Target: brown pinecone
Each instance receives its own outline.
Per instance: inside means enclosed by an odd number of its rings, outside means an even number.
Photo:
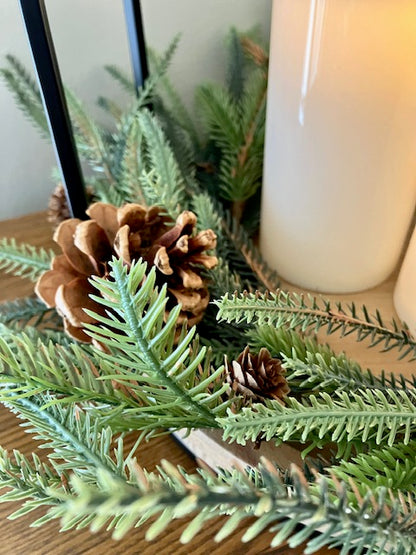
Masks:
[[[93,275],[104,277],[108,274],[108,263],[114,255],[122,259],[127,266],[134,261],[142,258],[148,263],[148,267],[156,266],[156,279],[159,286],[167,284],[169,298],[166,313],[181,302],[182,308],[178,323],[187,320],[190,327],[200,321],[209,302],[209,296],[206,284],[201,276],[201,267],[211,269],[217,264],[217,258],[204,252],[216,247],[216,236],[211,229],[193,234],[197,218],[192,212],[183,211],[175,221],[162,213],[162,209],[158,207],[146,208],[137,204],[128,204],[120,208],[100,202],[90,206],[87,212],[91,219],[86,221],[69,219],[61,223],[55,232],[54,239],[63,251],[53,259],[51,269],[39,278],[35,290],[38,296],[50,307],[56,307],[63,318],[66,331],[77,340],[91,342],[89,336],[84,332],[83,323],[95,323],[94,319],[86,315],[83,308],[102,313],[102,306],[88,296],[97,293],[88,280]]]
[[[227,379],[236,393],[257,402],[262,402],[265,398],[277,400],[282,403],[284,399],[290,390],[284,375],[285,371],[280,360],[271,356],[269,351],[265,348],[261,349],[258,354],[251,354],[248,345],[237,358],[230,363],[226,361]]]
[[[62,184],[58,184],[55,188],[51,195],[49,199],[48,206],[47,220],[55,226],[57,226],[63,221],[70,218],[70,212],[68,206],[64,188]]]
[[[63,185],[61,183],[56,186],[49,199],[48,205],[47,218],[48,222],[52,223],[55,228],[63,221],[69,219],[71,215],[69,210],[65,192]],[[91,187],[86,187],[85,192],[88,203],[92,202],[93,195],[93,191]]]

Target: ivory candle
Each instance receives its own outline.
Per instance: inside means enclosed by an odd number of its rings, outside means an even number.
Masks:
[[[394,293],[394,304],[397,312],[401,320],[405,322],[409,327],[411,333],[416,339],[416,228],[415,228],[403,262],[399,274]]]
[[[397,264],[416,201],[416,2],[412,0],[274,0],[273,8],[260,245],[265,258],[285,279],[305,287],[326,292],[349,292],[372,287],[387,278]]]

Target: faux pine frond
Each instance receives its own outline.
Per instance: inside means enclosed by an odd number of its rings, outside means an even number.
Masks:
[[[248,441],[255,441],[261,439],[267,441],[272,440],[279,444],[288,441],[310,442],[318,446],[332,442],[338,445],[338,456],[343,456],[348,450],[348,444],[357,440],[363,443],[370,442],[392,446],[397,439],[407,445],[416,429],[416,394],[413,390],[401,391],[360,390],[356,392],[334,392],[331,397],[327,392],[303,398],[301,403],[292,397],[286,397],[286,407],[277,402],[269,402],[265,405],[257,404],[250,408],[243,408],[241,412],[233,415],[229,410],[228,417],[219,417],[218,422],[224,430],[224,439],[237,442],[243,445]]]
[[[180,210],[180,206],[184,206],[186,193],[185,182],[182,175],[172,150],[165,137],[161,126],[156,117],[147,110],[143,110],[138,115],[138,120],[144,143],[145,154],[148,164],[148,168],[143,173],[141,179],[142,186],[145,188],[149,204],[159,204],[163,206],[172,217],[176,217]]]
[[[262,45],[260,38],[257,32],[247,34],[241,37],[242,46],[247,57],[257,66],[263,69],[264,72],[268,72],[269,60],[268,48]]]
[[[324,390],[328,392],[339,390],[349,391],[368,388],[383,389],[395,388],[404,389],[411,385],[411,381],[404,378],[400,379],[393,376],[387,377],[384,373],[379,378],[372,374],[370,370],[363,371],[358,363],[350,359],[343,353],[336,353],[327,345],[318,343],[313,337],[306,337],[296,331],[282,327],[276,328],[270,325],[262,325],[248,331],[249,344],[255,349],[259,350],[264,346],[274,355],[283,359],[287,371],[286,378],[290,384],[292,391],[306,392]]]
[[[219,258],[223,261],[222,268],[228,267],[230,283],[235,280],[232,276],[237,276],[241,286],[252,289],[261,289],[274,290],[278,288],[279,282],[276,272],[269,267],[260,252],[241,225],[213,199],[206,193],[201,193],[194,196],[192,200],[192,207],[198,215],[198,225],[200,229],[211,229],[217,234],[218,238],[216,253]],[[241,287],[228,289],[227,291],[241,291]]]
[[[92,297],[106,308],[107,316],[93,315],[100,325],[87,325],[90,335],[110,349],[110,353],[102,353],[101,357],[114,365],[114,375],[104,377],[125,385],[145,406],[170,405],[171,414],[188,415],[199,419],[199,427],[217,427],[215,416],[224,413],[229,403],[221,399],[229,386],[218,382],[223,372],[223,367],[211,372],[210,361],[206,357],[206,349],[194,341],[195,327],[178,335],[178,321],[180,306],[175,307],[164,322],[165,307],[168,300],[165,286],[159,291],[155,286],[155,272],[154,268],[146,275],[146,264],[140,262],[134,263],[128,271],[120,261],[113,259],[109,280],[94,278],[92,282],[101,295]]]
[[[307,553],[318,553],[324,546],[339,547],[342,555],[359,555],[365,546],[367,555],[410,555],[416,548],[414,529],[415,509],[411,503],[394,501],[387,511],[384,506],[385,499],[389,499],[389,491],[381,488],[376,496],[367,495],[362,499],[358,508],[349,504],[346,487],[338,483],[337,496],[328,480],[320,476],[312,487],[308,486],[302,474],[295,468],[292,472],[292,484],[288,485],[270,462],[264,460],[258,471],[247,474],[242,470],[216,477],[204,471],[191,475],[163,460],[159,473],[147,472],[131,461],[129,482],[120,483],[107,473],[99,471],[97,485],[86,483],[79,477],[72,480],[74,494],[61,495],[64,506],[51,511],[52,515],[63,516],[63,528],[67,529],[85,522],[95,531],[105,527],[113,530],[113,538],[119,539],[131,530],[146,523],[151,518],[157,517],[146,533],[146,539],[150,541],[161,535],[172,521],[196,515],[187,525],[180,538],[181,543],[189,543],[214,517],[223,516],[215,538],[218,543],[231,535],[240,524],[247,526],[241,542],[250,542],[266,529],[272,532],[271,547],[276,548],[287,540],[290,548],[307,541]],[[322,533],[316,535],[318,528]]]
[[[304,361],[296,357],[284,357],[284,365],[290,371],[287,377],[291,384],[296,384],[297,388],[315,391],[326,390],[329,394],[333,391],[356,391],[360,389],[398,390],[405,390],[414,386],[415,378],[409,379],[403,375],[383,372],[380,376],[376,376],[368,369],[364,371],[355,361],[349,360],[344,354],[334,355],[329,359],[319,353],[308,352]]]
[[[331,467],[330,474],[346,483],[352,480],[357,484],[358,491],[364,496],[367,490],[384,487],[395,492],[410,492],[415,498],[416,490],[416,441],[412,440],[407,444],[399,443],[379,449],[373,449],[367,453],[360,454],[348,461],[344,460]],[[351,502],[357,502],[356,496],[351,496]]]
[[[197,90],[196,101],[201,112],[201,116],[209,132],[210,137],[222,148],[227,149],[238,149],[240,144],[240,138],[239,115],[238,110],[230,94],[220,86],[211,84],[202,86]]]
[[[244,92],[245,80],[245,69],[246,61],[242,42],[239,34],[235,28],[231,28],[227,41],[228,45],[228,57],[227,82],[228,90],[237,103],[239,102]]]
[[[109,406],[126,407],[136,407],[137,403],[132,397],[127,395],[121,390],[113,387],[111,381],[101,380],[100,376],[113,373],[113,369],[95,357],[93,351],[89,348],[75,344],[67,346],[46,341],[36,340],[24,333],[17,334],[9,333],[6,338],[0,337],[0,383],[8,385],[0,391],[0,401],[41,394],[54,394],[47,401],[51,403],[69,404],[73,402],[80,403],[90,401]]]
[[[240,275],[240,277],[251,284],[252,288],[271,291],[275,291],[279,286],[279,279],[276,272],[270,268],[262,256],[259,250],[254,244],[243,227],[229,214],[224,214],[224,221],[222,231],[225,241],[217,249],[222,257],[230,262],[230,267]]]
[[[131,76],[124,73],[121,69],[114,65],[107,65],[103,67],[107,72],[125,91],[133,96],[136,91],[134,82]]]
[[[192,197],[192,208],[198,216],[198,223],[197,221],[198,230],[211,229],[216,233],[217,237],[221,237],[223,230],[223,218],[221,213],[219,213],[217,205],[207,193],[202,192]]]
[[[158,115],[165,137],[171,148],[186,184],[186,189],[189,196],[200,192],[201,185],[196,178],[196,166],[195,162],[198,158],[199,154],[199,149],[194,144],[188,131],[181,126],[173,113],[168,110],[160,99],[155,99],[154,104],[154,110]]]
[[[38,248],[32,246],[24,243],[19,244],[13,239],[4,238],[0,240],[0,269],[5,272],[18,276],[28,278],[35,282],[42,273],[50,269],[51,260],[54,256],[54,252],[50,249]]]
[[[246,293],[235,295],[226,294],[221,300],[215,302],[219,309],[218,318],[229,322],[246,322],[250,324],[263,325],[286,326],[290,328],[305,331],[309,329],[315,332],[324,327],[329,335],[338,332],[342,337],[355,333],[357,341],[368,340],[371,347],[380,346],[384,352],[395,348],[399,351],[401,359],[407,357],[416,358],[416,342],[412,338],[407,328],[401,327],[394,319],[388,328],[378,310],[374,316],[370,315],[365,306],[358,310],[353,303],[347,307],[340,303],[332,303],[328,300],[280,291],[276,293]]]
[[[36,327],[41,326],[43,329],[49,327],[55,328],[59,327],[55,310],[47,308],[44,303],[35,297],[27,297],[0,304],[0,322],[11,327],[19,329],[23,328],[29,325]]]
[[[261,183],[264,141],[267,76],[263,70],[259,69],[252,70],[247,78],[245,75],[244,50],[235,31],[231,38],[231,44],[233,52],[238,52],[238,59],[233,61],[234,69],[230,74],[229,90],[217,85],[204,85],[198,90],[197,101],[203,120],[208,130],[209,135],[221,152],[219,172],[220,188],[219,192],[224,199],[233,201],[233,213],[239,222],[243,214],[245,201],[255,194]],[[234,89],[236,84],[232,81],[244,82],[244,87],[239,86],[238,99]]]
[[[164,70],[163,74],[158,84],[157,91],[163,98],[163,104],[166,105],[169,112],[174,115],[177,122],[188,134],[194,147],[199,148],[201,147],[199,135],[193,120],[189,112],[167,74]],[[149,58],[150,62],[153,67],[155,72],[160,72],[160,68],[163,63],[158,55],[154,51],[150,50],[149,53]]]
[[[121,107],[113,100],[103,96],[99,96],[97,100],[97,105],[110,115],[114,120],[114,121],[118,121],[123,115],[123,111]]]
[[[50,402],[52,397],[45,395],[39,395],[31,397],[10,397],[4,404],[21,419],[24,421],[22,425],[34,434],[34,438],[44,442],[41,447],[53,450],[47,455],[58,473],[69,471],[77,475],[83,475],[85,479],[94,482],[97,471],[101,469],[106,471],[121,479],[124,475],[124,469],[110,457],[110,450],[112,446],[113,436],[110,429],[99,427],[89,413],[76,405],[66,406]]]
[[[16,57],[9,54],[5,57],[9,65],[0,69],[0,74],[9,89],[15,98],[18,106],[26,117],[30,120],[40,132],[43,137],[49,140],[50,138],[49,130],[47,121],[43,107],[38,85],[30,73]]]
[[[160,83],[160,81],[166,73],[170,65],[179,43],[180,35],[178,34],[173,39],[162,56],[159,58],[159,62],[155,68],[150,74],[145,82],[143,87],[139,89],[136,105],[136,110],[148,106],[156,95],[156,90]]]
[[[140,128],[135,110],[131,110],[125,115],[121,119],[118,125],[117,132],[114,136],[114,144],[111,150],[112,170],[117,181],[117,188],[115,192],[118,196],[117,202],[112,204],[121,205],[127,202],[138,202],[146,206],[146,201],[141,188],[139,176],[144,169],[144,163],[142,159],[142,139],[143,135]]]
[[[21,502],[22,506],[7,518],[14,519],[26,515],[37,508],[55,506],[61,504],[60,498],[52,493],[52,489],[62,495],[70,492],[69,477],[65,472],[58,473],[53,467],[41,461],[36,454],[32,454],[31,459],[25,456],[17,450],[13,450],[13,454],[11,457],[6,450],[0,447],[0,487],[3,491],[0,496],[0,502]],[[53,514],[48,517],[43,517],[44,522],[53,519]]]
[[[263,160],[267,82],[262,71],[256,70],[247,81],[246,89],[240,103],[240,144],[237,152],[230,149],[226,152],[221,164],[220,173],[222,192],[223,197],[233,201],[243,201],[254,195],[261,183]]]
[[[265,347],[275,356],[284,356],[290,358],[298,359],[305,362],[310,354],[322,356],[328,363],[336,354],[329,345],[320,343],[312,336],[307,336],[295,330],[284,327],[276,327],[272,325],[261,325],[250,329],[247,334],[250,344],[253,348],[258,349]],[[338,355],[345,358],[345,354]]]
[[[80,99],[70,90],[66,88],[65,92],[72,123],[74,129],[77,146],[81,157],[89,162],[95,170],[104,175],[107,181],[107,186],[115,186],[114,176],[109,164],[108,154],[108,150],[101,131],[88,113]]]

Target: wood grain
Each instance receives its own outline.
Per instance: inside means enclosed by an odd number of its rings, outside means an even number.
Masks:
[[[173,523],[155,542],[146,542],[144,538],[145,529],[135,530],[120,542],[115,542],[106,530],[92,535],[88,530],[74,531],[59,533],[59,522],[52,522],[40,528],[30,528],[30,523],[43,513],[40,510],[14,521],[6,520],[7,515],[13,512],[20,505],[16,504],[0,504],[0,555],[24,555],[29,553],[35,555],[93,555],[101,553],[119,555],[153,555],[157,553],[164,554],[187,555],[191,552],[195,555],[254,555],[258,554],[299,555],[303,553],[303,546],[291,549],[286,545],[276,549],[269,549],[271,534],[265,533],[248,545],[241,544],[240,539],[243,532],[240,528],[230,537],[219,545],[214,543],[213,538],[221,523],[221,519],[217,519],[204,529],[190,545],[181,545],[178,540],[184,523]],[[26,242],[36,246],[52,247],[51,230],[44,213],[39,213],[0,223],[0,236],[14,237],[21,242]],[[149,469],[154,468],[163,457],[190,470],[196,469],[196,463],[170,436],[164,436],[153,440],[142,448],[137,455],[140,464]],[[0,444],[9,450],[18,449],[28,455],[33,451],[39,452],[38,445],[19,427],[17,419],[4,408],[0,406]],[[33,284],[26,280],[3,275],[0,278],[0,302],[29,294],[33,291]],[[393,278],[378,288],[361,296],[354,296],[350,298],[369,301],[375,307],[385,307],[389,314],[393,313],[391,298]],[[384,366],[383,360],[374,350],[368,351],[364,345],[363,354],[359,354],[355,342],[351,342],[350,354],[364,360],[364,364]],[[397,364],[393,356],[390,368],[405,368],[404,363]],[[338,551],[322,549],[320,555],[334,555]],[[332,337],[331,342],[337,347],[337,339]]]

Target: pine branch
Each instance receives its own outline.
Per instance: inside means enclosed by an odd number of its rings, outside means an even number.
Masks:
[[[226,151],[221,163],[220,169],[221,191],[224,198],[237,202],[243,202],[255,194],[261,183],[263,164],[263,159],[265,124],[265,116],[267,89],[267,83],[262,72],[256,71],[250,78],[246,86],[246,90],[240,104],[240,144],[237,151],[230,149]]]
[[[119,197],[117,200],[117,206],[127,202],[138,202],[146,206],[146,201],[140,183],[140,175],[144,168],[144,163],[142,153],[142,133],[139,127],[136,110],[130,110],[126,115],[122,117],[118,125],[117,132],[112,150],[112,170],[115,176],[117,184],[117,193]]]
[[[56,311],[46,307],[44,303],[35,297],[27,297],[0,304],[0,322],[16,329],[21,329],[29,325],[36,327],[41,327],[44,329],[48,327],[55,329],[59,326]]]
[[[54,396],[48,399],[49,403],[69,404],[74,402],[81,403],[89,401],[93,401],[98,404],[121,407],[127,406],[136,407],[137,403],[134,399],[113,386],[110,381],[99,379],[104,375],[113,373],[113,368],[105,365],[95,356],[91,349],[73,343],[69,346],[61,345],[55,345],[51,342],[45,344],[40,339],[36,340],[24,333],[17,335],[10,332],[6,338],[0,337],[0,383],[4,385],[0,393],[0,401],[6,401],[41,394]]]
[[[197,94],[197,99],[201,114],[207,128],[209,136],[221,150],[221,156],[219,173],[220,183],[220,192],[223,198],[233,201],[233,214],[239,222],[244,209],[245,201],[255,194],[261,183],[263,160],[267,80],[265,72],[259,69],[254,70],[246,80],[244,73],[243,52],[239,37],[234,31],[231,41],[234,53],[238,52],[237,60],[232,60],[236,70],[231,73],[231,79],[240,82],[244,79],[244,87],[239,87],[238,101],[235,97],[234,85],[231,85],[231,90],[226,90],[221,87],[213,85],[207,85],[200,88]]]
[[[197,221],[198,230],[211,229],[215,232],[217,236],[221,236],[223,229],[223,218],[217,209],[217,207],[211,197],[206,193],[203,192],[196,195],[192,198],[192,208],[198,216],[198,223]]]
[[[38,395],[30,398],[9,396],[8,401],[2,403],[20,418],[26,421],[23,425],[32,433],[36,434],[34,438],[45,442],[39,447],[53,450],[47,456],[53,463],[55,470],[59,473],[70,471],[76,475],[83,475],[85,479],[94,482],[97,471],[101,469],[112,474],[121,480],[124,476],[124,471],[117,462],[112,460],[109,455],[109,451],[112,441],[112,433],[109,428],[101,429],[94,421],[88,413],[76,406],[62,406],[53,402],[53,397]]]
[[[402,375],[389,374],[384,372],[379,376],[373,375],[369,369],[363,371],[357,363],[348,359],[345,355],[334,355],[329,361],[320,354],[308,353],[305,361],[292,357],[283,357],[285,367],[289,369],[288,380],[302,390],[331,392],[336,391],[357,391],[361,389],[374,389],[385,391],[392,390],[399,391],[414,387],[415,378],[411,380]]]
[[[259,251],[242,226],[237,223],[228,212],[221,207],[216,200],[206,193],[201,193],[194,196],[192,203],[193,208],[198,215],[198,226],[202,229],[212,229],[218,235],[218,240],[216,252],[218,257],[223,260],[222,267],[227,268],[228,278],[230,282],[234,281],[244,287],[257,289],[261,287],[272,290],[277,289],[279,282],[276,272],[269,268]],[[236,291],[231,288],[227,291]]]
[[[240,277],[251,282],[254,287],[262,287],[270,291],[275,291],[279,286],[279,280],[275,271],[270,268],[253,242],[248,236],[243,227],[239,225],[228,213],[223,224],[223,233],[227,240],[228,244],[232,245],[233,251],[240,254],[240,261],[236,257],[231,255],[231,268],[235,270]],[[224,253],[223,257],[228,260],[231,254],[229,250],[227,255]],[[247,266],[251,271],[247,274]],[[254,274],[255,280],[252,279]]]
[[[238,274],[234,272],[232,272],[228,264],[220,257],[218,265],[214,269],[210,271],[209,275],[207,276],[211,283],[209,283],[211,295],[215,298],[220,296],[229,291],[241,292],[243,289],[243,285]]]
[[[238,110],[230,94],[220,86],[211,84],[202,86],[197,90],[196,99],[203,120],[209,132],[209,136],[222,148],[232,149],[230,148],[238,149],[240,144],[240,136],[239,115]]]
[[[275,293],[245,293],[238,295],[227,295],[214,303],[219,307],[218,320],[230,322],[246,322],[250,324],[283,326],[304,331],[311,329],[315,332],[324,327],[329,335],[338,332],[342,337],[355,333],[357,341],[369,340],[369,347],[381,346],[383,351],[396,349],[401,353],[400,360],[410,355],[412,359],[416,358],[416,343],[411,337],[407,329],[400,327],[396,321],[392,319],[391,326],[387,328],[378,310],[374,316],[370,316],[365,306],[359,312],[353,303],[347,307],[339,303],[332,304],[329,300],[279,291]]]
[[[71,90],[65,88],[65,93],[72,124],[74,129],[77,147],[81,156],[91,164],[94,170],[103,174],[110,186],[116,187],[116,183],[110,165],[109,154],[101,132],[94,121],[89,115],[81,102]]]
[[[201,146],[199,135],[192,118],[189,112],[165,71],[164,72],[158,84],[158,89],[160,89],[160,93],[164,100],[163,104],[166,103],[168,107],[168,111],[172,114],[174,114],[177,122],[187,133],[190,136],[192,144],[199,150]],[[149,58],[151,65],[155,68],[155,72],[160,72],[161,59],[155,52],[150,49],[149,52]],[[180,35],[178,35],[177,39],[179,43]]]
[[[164,206],[169,214],[173,217],[177,216],[180,210],[180,206],[184,206],[186,193],[184,180],[171,148],[166,139],[162,129],[156,117],[147,110],[144,110],[138,114],[139,126],[145,142],[145,155],[147,159],[148,166],[141,180],[142,186],[146,186],[146,191],[149,203],[158,204]]]
[[[51,488],[62,495],[70,492],[69,477],[65,472],[61,473],[56,472],[52,467],[41,461],[35,453],[30,460],[17,450],[13,450],[13,457],[9,456],[6,450],[0,447],[0,489],[8,488],[0,494],[0,502],[23,502],[22,506],[7,518],[13,519],[23,516],[40,507],[47,506],[55,506],[61,504],[60,497],[51,493]],[[43,518],[43,522],[47,522],[55,517],[51,515]]]
[[[110,115],[116,122],[122,117],[123,113],[122,109],[116,102],[111,99],[101,96],[97,100],[97,105]]]
[[[382,488],[375,497],[368,495],[361,501],[358,509],[349,504],[345,487],[339,483],[336,497],[326,478],[320,477],[315,485],[309,486],[300,472],[294,469],[292,473],[292,485],[286,485],[280,474],[268,461],[264,461],[259,470],[248,473],[237,471],[216,477],[203,471],[196,475],[189,474],[163,460],[160,473],[148,473],[132,462],[130,466],[130,483],[119,484],[106,473],[99,472],[97,485],[88,484],[77,478],[72,482],[76,495],[63,495],[64,511],[52,509],[52,514],[63,515],[63,528],[67,529],[84,521],[95,531],[105,527],[112,529],[114,538],[119,539],[131,530],[146,523],[150,518],[159,517],[147,530],[146,539],[150,541],[160,535],[172,521],[198,513],[181,534],[181,543],[189,543],[212,518],[222,515],[224,519],[214,539],[219,542],[228,537],[241,524],[248,526],[242,538],[242,542],[249,542],[267,528],[275,533],[270,546],[276,548],[287,540],[290,547],[295,547],[307,541],[307,553],[318,553],[325,545],[342,548],[341,555],[359,555],[365,546],[368,554],[389,555],[411,554],[416,548],[416,541],[413,526],[416,511],[413,505],[405,501],[394,501],[391,509],[386,509],[384,503],[390,493]],[[255,522],[247,523],[249,517],[255,517]]]
[[[340,480],[346,483],[354,481],[360,494],[364,496],[367,491],[384,487],[395,492],[397,497],[397,492],[410,492],[415,498],[416,494],[416,441],[412,440],[407,444],[399,443],[380,449],[373,449],[368,453],[360,454],[349,461],[341,460],[339,465],[335,465],[330,468],[330,474]],[[356,496],[351,496],[351,501],[357,502]]]
[[[412,383],[403,377],[403,382],[392,375],[389,380],[384,373],[379,377],[374,376],[370,370],[363,371],[358,363],[350,359],[343,353],[337,354],[327,345],[320,344],[314,338],[306,337],[295,331],[284,327],[276,328],[269,325],[257,327],[248,331],[249,344],[255,349],[266,347],[273,355],[283,359],[285,367],[287,371],[286,378],[290,384],[292,392],[297,391],[301,392],[322,391],[330,392],[343,390],[348,391],[368,388],[381,389],[398,388],[403,390]]]
[[[228,45],[228,51],[227,86],[229,92],[237,103],[240,101],[244,91],[246,72],[245,64],[246,62],[241,39],[236,29],[232,28],[230,31],[229,36],[227,41]]]
[[[216,427],[215,414],[223,414],[229,402],[222,402],[222,396],[229,387],[224,384],[216,385],[223,371],[222,367],[212,372],[205,348],[200,348],[197,341],[192,342],[195,332],[195,328],[180,334],[177,345],[175,343],[180,306],[175,307],[164,322],[165,305],[167,301],[166,286],[159,291],[155,286],[155,272],[154,268],[146,275],[146,265],[140,262],[134,263],[128,272],[122,262],[114,259],[111,265],[110,280],[94,278],[92,282],[102,296],[93,296],[95,301],[105,306],[107,313],[106,317],[96,314],[92,315],[101,325],[90,325],[86,326],[91,336],[110,349],[111,354],[101,353],[101,357],[118,368],[112,375],[105,377],[128,387],[135,397],[148,406],[171,403],[171,414],[199,416],[199,427]]]
[[[52,258],[54,257],[54,253],[51,249],[47,250],[42,248],[38,249],[32,246],[23,243],[18,245],[14,239],[4,238],[0,240],[0,269],[7,273],[22,277],[27,278],[35,282],[43,272],[49,270]]]
[[[136,92],[136,88],[132,77],[124,73],[121,69],[114,65],[107,65],[103,67],[111,77],[129,94],[133,96]]]
[[[247,36],[243,36],[241,39],[241,43],[244,50],[246,56],[254,62],[254,64],[262,69],[267,73],[269,64],[269,58],[268,53],[265,48],[258,43],[258,40],[255,40],[254,37]]]
[[[305,336],[295,331],[284,327],[276,328],[272,326],[260,326],[248,331],[247,335],[251,346],[255,349],[266,347],[273,355],[283,358],[285,367],[288,372],[286,377],[290,383],[292,391],[320,391],[324,390],[329,393],[336,390],[355,391],[359,389],[403,390],[416,388],[416,377],[406,377],[400,374],[383,372],[376,376],[369,369],[363,370],[357,362],[348,358],[344,353],[337,354],[327,345],[318,343],[314,338]]]
[[[155,92],[161,80],[168,70],[179,43],[180,35],[178,34],[173,39],[164,53],[162,57],[160,57],[159,62],[155,70],[149,76],[145,82],[143,87],[139,88],[137,100],[135,106],[136,111],[148,106],[152,101],[155,96]]]
[[[370,442],[392,446],[396,440],[408,444],[416,430],[416,393],[412,391],[399,391],[361,390],[357,392],[334,392],[331,398],[330,394],[311,395],[300,402],[292,397],[286,398],[287,406],[283,406],[277,402],[268,402],[266,406],[257,404],[236,414],[229,412],[227,417],[221,417],[217,419],[224,432],[223,438],[245,445],[247,441],[272,440],[279,444],[288,441],[310,442],[319,447],[332,442],[338,445],[338,457],[343,456],[348,450],[348,444],[357,440],[363,443]]]
[[[188,131],[181,126],[177,119],[175,114],[168,110],[160,99],[155,99],[153,104],[155,113],[158,115],[165,137],[171,148],[186,185],[186,190],[187,196],[191,198],[195,194],[200,193],[201,185],[196,178],[196,166],[195,161],[198,157],[199,153],[198,148],[191,137]]]
[[[9,89],[15,98],[17,105],[30,122],[33,123],[44,138],[50,139],[48,124],[45,115],[38,86],[36,82],[28,70],[21,64],[17,58],[9,54],[6,57],[9,67],[0,68],[0,74]]]
[[[128,384],[123,386],[106,377],[114,375],[114,366],[102,361],[100,356],[84,346],[73,344],[67,347],[63,345],[44,344],[29,337],[25,334],[16,335],[10,332],[4,337],[0,337],[0,382],[3,388],[0,392],[0,401],[4,402],[41,394],[47,396],[47,406],[57,404],[64,406],[75,403],[80,407],[88,407],[89,414],[93,416],[99,428],[110,426],[113,433],[134,430],[143,430],[149,435],[155,430],[168,429],[195,428],[206,425],[204,420],[201,424],[200,413],[188,414],[178,408],[178,403],[169,399],[164,403],[158,394],[158,404],[148,403],[145,396],[143,403],[136,395],[129,394]],[[148,382],[145,387],[147,396],[150,387]],[[200,382],[208,377],[199,375]]]
[[[330,363],[333,357],[338,356],[329,345],[320,343],[312,336],[308,336],[294,330],[283,327],[277,328],[271,325],[263,325],[248,329],[247,336],[250,344],[253,348],[258,350],[264,346],[275,356],[282,356],[299,360],[305,362],[310,354],[323,357],[326,363]],[[339,356],[344,360],[345,356],[342,352]],[[354,363],[358,366],[358,363]]]

